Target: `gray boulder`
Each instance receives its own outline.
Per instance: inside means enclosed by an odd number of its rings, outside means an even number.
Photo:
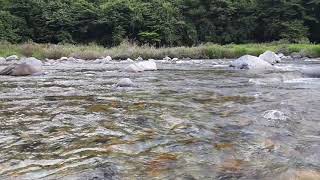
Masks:
[[[0,75],[20,76],[36,75],[41,74],[42,74],[42,62],[39,60],[35,58],[25,58],[27,59],[23,59],[20,64],[17,64],[11,65],[7,67],[0,71]]]
[[[12,56],[8,56],[6,59],[6,61],[12,61],[17,60],[20,58],[16,55],[10,55]]]
[[[260,55],[259,58],[265,61],[271,63],[269,64],[274,64],[282,62],[281,61],[281,59],[278,55],[271,51],[266,51],[266,52]]]
[[[269,63],[255,56],[247,55],[245,55],[232,62],[231,63],[230,67],[233,67],[239,69],[256,70],[271,70],[275,68]]]
[[[302,70],[302,74],[305,76],[312,78],[320,78],[320,67],[313,67],[315,68],[311,68]]]
[[[122,78],[124,79],[120,79],[120,81],[115,85],[118,87],[133,87],[136,85],[130,80],[132,79],[126,78]]]

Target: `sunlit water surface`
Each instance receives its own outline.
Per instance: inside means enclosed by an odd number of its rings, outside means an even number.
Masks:
[[[303,68],[320,65],[318,61],[298,62],[294,61],[280,64],[281,71],[265,73],[253,73],[242,71],[230,70],[226,65],[217,65],[213,59],[204,61],[186,61],[173,64],[158,61],[159,70],[154,72],[130,73],[118,71],[127,64],[113,62],[105,64],[90,62],[80,63],[64,62],[45,65],[46,75],[30,77],[0,77],[0,179],[186,179],[266,179],[275,177],[292,169],[303,169],[320,170],[320,79],[305,78],[294,71]],[[129,77],[138,86],[131,88],[117,88],[113,85],[125,77]]]

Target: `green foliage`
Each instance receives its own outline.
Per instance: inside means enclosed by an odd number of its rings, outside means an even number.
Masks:
[[[0,39],[16,43],[31,40],[38,43],[81,43],[85,44],[93,42],[105,46],[115,46],[127,39],[140,45],[145,44],[156,46],[191,46],[209,42],[220,44],[260,42],[268,42],[282,40],[295,43],[311,41],[320,42],[320,0],[54,0],[0,0]],[[234,54],[239,54],[245,50],[240,49]]]
[[[24,21],[21,19],[17,17],[10,14],[9,12],[5,11],[0,11],[0,41],[19,42],[23,39],[22,38],[19,33],[20,32],[24,29],[22,29],[23,27]]]

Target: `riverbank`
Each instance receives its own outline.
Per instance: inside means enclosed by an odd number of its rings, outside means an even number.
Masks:
[[[0,57],[6,57],[12,55],[31,57],[35,57],[39,59],[58,59],[62,57],[73,57],[81,59],[90,60],[97,59],[103,57],[110,56],[114,59],[125,59],[130,58],[134,59],[140,57],[147,59],[161,59],[167,56],[174,58],[185,59],[183,58],[202,59],[236,58],[248,54],[257,56],[268,50],[269,50],[286,55],[291,55],[303,57],[312,57],[310,58],[320,57],[320,45],[312,44],[288,44],[278,43],[248,44],[234,45],[236,44],[224,45],[208,44],[191,47],[184,47],[158,48],[147,46],[138,46],[133,44],[125,43],[113,48],[106,48],[96,45],[72,45],[68,44],[64,45],[40,44],[31,43],[19,44],[12,44],[5,42],[0,42]]]

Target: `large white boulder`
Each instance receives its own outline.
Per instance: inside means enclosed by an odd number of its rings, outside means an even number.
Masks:
[[[157,70],[157,65],[154,60],[150,60],[146,61],[138,62],[137,65],[141,67],[144,71],[153,71]]]
[[[6,59],[6,61],[10,61],[19,60],[19,57],[16,55],[10,55],[12,56],[8,56]]]
[[[128,66],[124,68],[124,71],[128,72],[132,72],[136,73],[139,72],[143,72],[144,70],[142,67],[137,64],[133,63],[134,64],[131,64]]]
[[[110,56],[105,56],[107,57],[103,58],[105,61],[112,61],[112,57]]]
[[[137,63],[133,63],[128,66],[124,68],[124,71],[129,72],[138,72],[149,71],[153,71],[157,70],[157,65],[154,60],[151,59],[147,61],[142,61]]]
[[[20,64],[17,64],[9,66],[0,71],[0,75],[20,76],[36,75],[41,74],[42,74],[42,67],[43,63],[39,60],[35,58],[31,57],[32,58],[26,58],[22,60]]]
[[[266,51],[266,52],[260,55],[259,58],[270,63],[270,64],[274,64],[282,62],[281,61],[281,59],[278,55],[271,51]]]
[[[259,70],[272,70],[273,68],[273,66],[269,63],[255,56],[247,55],[245,55],[232,62],[230,66],[238,69],[242,69]]]

